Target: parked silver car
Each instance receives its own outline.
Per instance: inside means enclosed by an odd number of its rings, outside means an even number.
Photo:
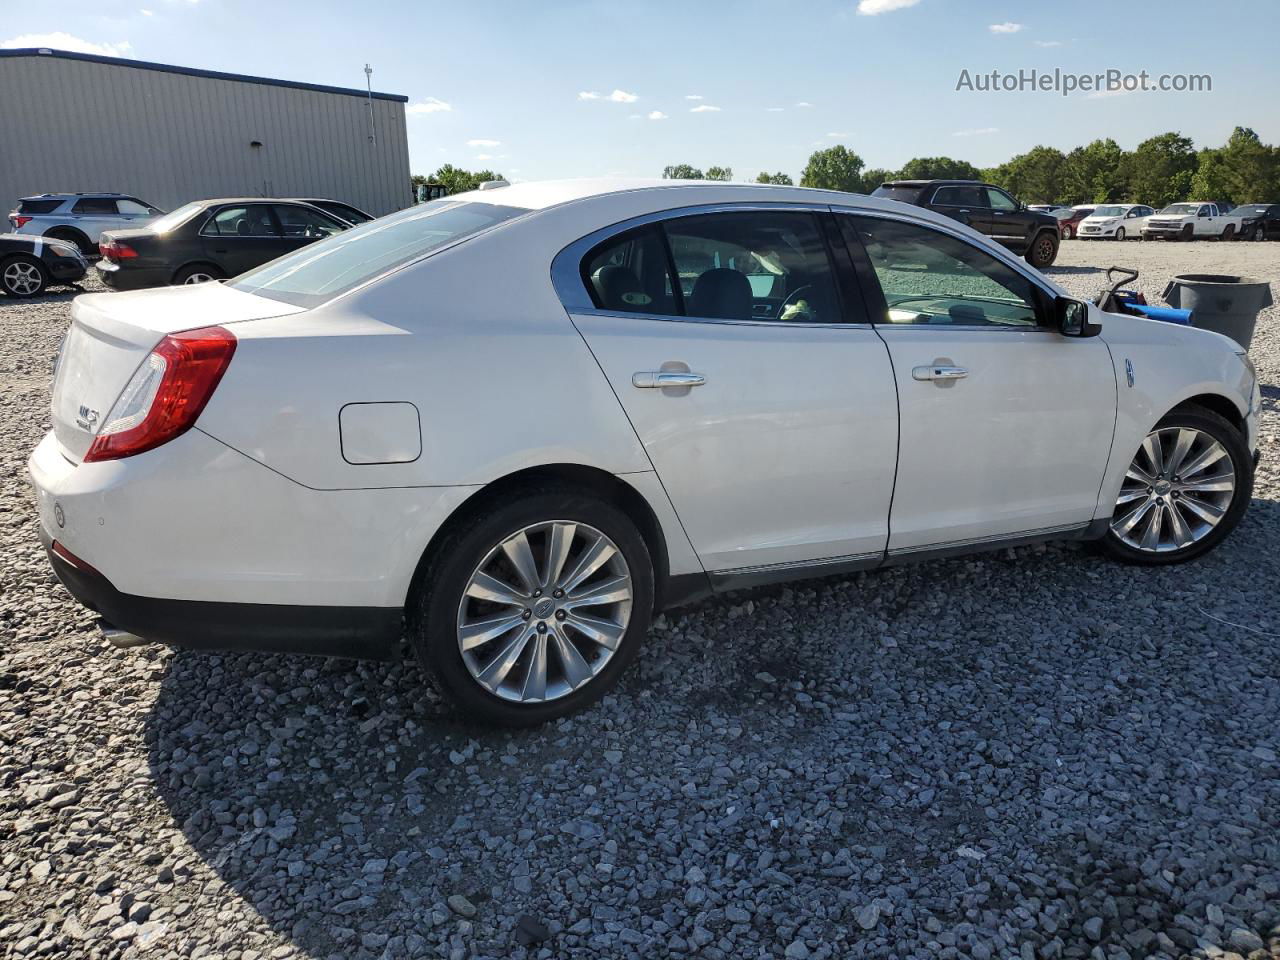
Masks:
[[[100,234],[106,230],[139,227],[162,215],[164,211],[136,197],[111,193],[59,193],[21,198],[17,208],[8,215],[14,233],[58,239],[74,243],[84,255],[97,255]]]

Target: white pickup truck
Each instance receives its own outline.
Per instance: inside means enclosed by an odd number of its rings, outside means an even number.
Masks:
[[[1142,230],[1143,240],[1164,239],[1189,241],[1198,238],[1218,238],[1229,241],[1243,226],[1243,217],[1230,215],[1228,205],[1211,202],[1183,202],[1169,205],[1148,218]]]

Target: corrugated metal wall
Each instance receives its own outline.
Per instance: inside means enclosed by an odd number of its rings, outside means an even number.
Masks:
[[[373,99],[377,144],[369,144],[369,101],[361,96],[188,75],[51,56],[0,56],[0,218],[23,196],[48,192],[110,191],[135,195],[167,210],[191,200],[225,196],[315,196],[347,201],[378,216],[411,204],[404,103],[393,100]]]

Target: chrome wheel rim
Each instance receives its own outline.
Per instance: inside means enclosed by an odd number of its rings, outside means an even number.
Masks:
[[[1125,229],[1122,227],[1117,229],[1116,236],[1117,241],[1123,241],[1126,236]]]
[[[184,281],[184,285],[194,284],[208,282],[212,282],[214,278],[211,274],[200,272],[190,274]]]
[[[1235,466],[1226,447],[1208,433],[1189,427],[1172,427],[1155,430],[1146,437],[1126,472],[1111,523],[1111,532],[1126,545],[1148,553],[1169,553],[1188,548],[1212,532],[1227,513],[1235,493]]]
[[[486,691],[505,700],[521,703],[539,703],[554,700],[580,689],[602,671],[619,648],[629,624],[633,600],[632,578],[623,553],[608,536],[588,524],[556,519],[523,527],[492,548],[471,574],[459,605],[457,620],[458,648],[469,673]]]
[[[41,278],[39,270],[32,264],[20,261],[9,264],[6,268],[3,275],[5,287],[13,293],[24,296],[33,294],[39,290],[41,285]]]

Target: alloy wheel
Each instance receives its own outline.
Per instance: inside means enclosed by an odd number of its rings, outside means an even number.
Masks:
[[[3,274],[3,280],[5,288],[17,296],[29,296],[38,292],[41,286],[41,276],[38,268],[32,264],[22,261],[15,261],[6,267]]]
[[[566,696],[592,680],[612,658],[626,634],[634,599],[631,573],[620,549],[607,535],[587,524],[559,519],[525,526],[491,549],[469,577],[457,614],[457,641],[460,654],[471,676],[490,694],[519,703],[540,703]]]
[[[204,272],[193,272],[183,282],[184,285],[212,282],[214,278],[211,274]]]
[[[1176,426],[1157,429],[1146,437],[1126,472],[1111,523],[1111,532],[1127,546],[1148,553],[1168,553],[1186,549],[1212,532],[1227,513],[1235,493],[1235,466],[1225,446],[1208,433],[1191,427]]]

